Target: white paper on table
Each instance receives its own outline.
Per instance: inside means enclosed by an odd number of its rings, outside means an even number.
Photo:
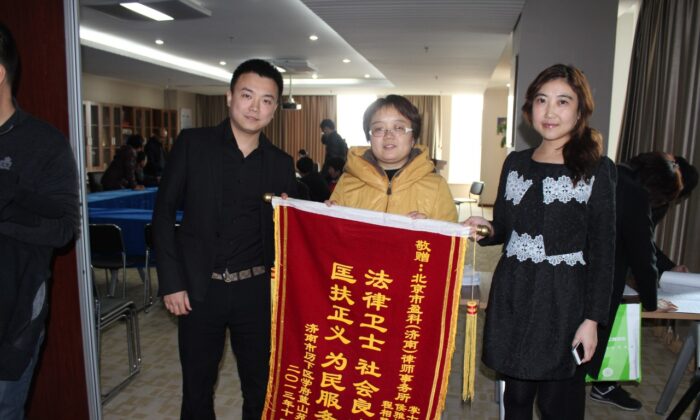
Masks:
[[[658,292],[658,298],[667,300],[675,304],[678,308],[677,312],[690,313],[700,313],[700,274],[696,273],[683,273],[667,271],[662,274],[660,281],[660,288]]]

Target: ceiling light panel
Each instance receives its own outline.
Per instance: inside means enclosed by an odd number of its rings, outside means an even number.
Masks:
[[[126,3],[120,3],[120,6],[153,20],[158,21],[165,21],[174,20],[174,18],[153,8],[137,2],[130,2]]]

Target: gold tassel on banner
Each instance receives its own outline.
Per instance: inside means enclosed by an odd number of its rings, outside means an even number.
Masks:
[[[467,308],[465,324],[465,340],[464,349],[462,398],[463,402],[472,401],[474,397],[475,389],[476,363],[477,320],[479,305],[479,300],[474,298],[474,292],[476,285],[472,283],[471,288],[471,295],[467,303]],[[472,281],[475,277],[476,253],[476,240],[472,244],[473,250],[472,261],[471,270]],[[479,226],[476,230],[475,235],[490,236],[490,231],[487,226]]]

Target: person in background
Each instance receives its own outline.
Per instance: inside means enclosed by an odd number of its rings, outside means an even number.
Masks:
[[[425,218],[456,222],[457,214],[454,202],[445,179],[435,173],[434,166],[425,147],[417,144],[418,136],[421,131],[422,120],[417,108],[405,97],[397,95],[389,95],[373,102],[364,113],[363,126],[370,147],[354,147],[350,149],[344,171],[330,198],[330,204],[334,204],[408,216],[414,218]]]
[[[668,206],[680,193],[683,187],[679,166],[672,155],[660,152],[648,152],[634,157],[629,162],[618,165],[618,180],[616,188],[616,216],[617,224],[616,231],[614,280],[609,313],[609,318],[613,320],[621,302],[628,274],[633,276],[636,289],[639,295],[643,310],[665,312],[677,309],[672,303],[657,299],[657,291],[659,276],[656,256],[658,252],[654,242],[654,231],[657,221],[653,220],[653,210]],[[591,389],[590,398],[595,401],[613,405],[627,411],[637,411],[642,407],[642,403],[633,397],[616,382],[595,382]],[[612,325],[599,328],[599,341],[595,356],[587,368],[592,377],[597,378],[611,331]]]
[[[57,129],[21,110],[13,96],[18,75],[19,57],[15,42],[8,28],[0,22],[0,289],[0,415],[1,420],[23,420],[25,404],[43,340],[46,320],[48,314],[49,280],[51,276],[53,250],[67,244],[77,236],[79,227],[78,173],[70,144]]]
[[[674,157],[680,171],[683,188],[676,199],[673,203],[678,203],[686,199],[698,184],[698,170],[684,158],[679,155]],[[688,268],[683,264],[677,264],[673,261],[656,245],[657,269],[660,275],[665,271],[688,272]],[[652,221],[655,226],[664,218],[672,203],[667,203],[667,204],[652,208]]]
[[[141,190],[145,187],[138,183],[136,177],[137,164],[136,159],[138,152],[143,151],[143,138],[137,134],[128,136],[126,144],[119,149],[103,175],[101,180],[104,191],[112,190],[125,189]]]
[[[585,370],[578,366],[571,350],[580,345],[583,350],[582,364],[589,362],[594,355],[597,343],[597,326],[607,324],[613,278],[615,235],[615,164],[602,154],[602,135],[588,125],[594,106],[590,87],[584,74],[574,67],[558,64],[543,70],[528,87],[522,109],[524,118],[540,135],[542,140],[537,147],[509,154],[502,168],[492,223],[479,216],[471,216],[464,224],[473,228],[482,225],[490,226],[491,234],[479,241],[483,245],[504,244],[503,253],[494,272],[485,319],[482,361],[505,380],[504,406],[506,419],[532,419],[535,400],[543,419],[583,420],[585,413]]]
[[[137,184],[146,186],[146,176],[144,172],[144,168],[147,164],[147,154],[143,151],[139,151],[136,156],[136,166],[135,173]]]
[[[330,191],[326,182],[320,174],[315,170],[313,161],[308,157],[301,157],[296,164],[297,169],[301,176],[300,181],[308,187],[309,193],[309,197],[311,201],[322,202],[329,199],[330,195]]]
[[[234,72],[226,97],[230,116],[217,126],[183,130],[174,144],[159,187],[153,218],[153,226],[160,294],[168,311],[178,317],[178,344],[183,377],[181,419],[214,419],[214,393],[228,330],[232,350],[236,358],[243,397],[242,420],[259,420],[263,411],[268,380],[271,330],[270,271],[275,259],[273,211],[271,204],[263,201],[264,193],[297,195],[293,158],[270,143],[262,131],[271,121],[282,94],[283,82],[280,72],[266,60],[254,59],[241,63]],[[175,229],[176,214],[182,208],[183,214],[180,228]]]
[[[344,162],[347,158],[348,147],[346,142],[336,131],[335,123],[330,119],[325,119],[320,122],[320,127],[322,131],[322,136],[321,141],[324,146],[325,144],[325,155],[324,162],[322,166],[321,173],[325,175],[327,172],[328,163],[330,158],[341,158]]]
[[[144,174],[157,185],[163,172],[166,162],[166,156],[164,148],[164,144],[167,142],[168,132],[165,128],[161,127],[160,129],[153,133],[144,147],[144,151],[147,156],[147,163],[144,169]]]
[[[329,159],[326,171],[323,175],[327,181],[329,189],[332,194],[343,172],[345,164],[345,160],[338,158]]]

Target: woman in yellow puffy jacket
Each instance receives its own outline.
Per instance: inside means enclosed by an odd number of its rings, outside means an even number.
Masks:
[[[425,218],[456,222],[458,218],[454,202],[445,179],[435,172],[435,168],[425,147],[416,143],[421,130],[421,117],[415,106],[405,97],[397,95],[389,95],[372,103],[364,113],[363,126],[370,147],[354,147],[349,150],[344,172],[330,198],[330,203],[338,205],[404,215],[414,218]]]

